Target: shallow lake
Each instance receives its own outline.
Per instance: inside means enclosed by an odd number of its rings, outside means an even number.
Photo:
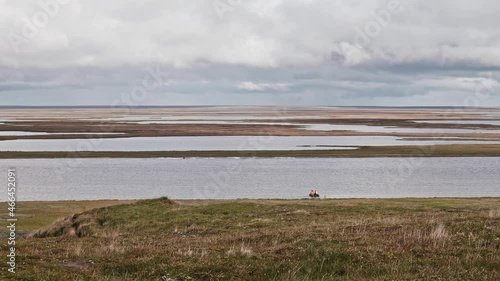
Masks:
[[[483,158],[327,158],[189,158],[185,159],[165,158],[141,159],[60,159],[0,160],[0,166],[4,171],[15,166],[18,176],[18,200],[76,200],[152,198],[162,196],[168,196],[175,199],[285,198],[305,198],[311,189],[317,189],[320,194],[329,198],[378,197],[465,197],[500,196],[500,157],[487,157]],[[6,201],[6,191],[0,194],[0,200]]]
[[[464,124],[479,125],[483,124],[492,125],[496,125],[500,126],[500,120],[491,120],[482,119],[478,120],[429,120],[415,121],[413,122],[420,123],[441,124]]]
[[[142,137],[120,138],[82,139],[24,139],[0,141],[0,151],[189,151],[193,150],[206,151],[229,150],[291,150],[322,149],[346,149],[338,146],[347,146],[351,147],[362,146],[412,145],[457,144],[489,144],[500,143],[500,141],[471,141],[455,139],[451,140],[405,140],[399,137],[387,136],[259,136],[198,136],[194,137]]]
[[[418,128],[396,127],[373,126],[365,125],[343,125],[321,124],[313,124],[305,127],[306,130],[327,131],[353,131],[362,132],[379,133],[377,132],[386,133],[419,133],[442,134],[451,134],[474,133],[479,133],[483,134],[488,133],[500,133],[500,130],[467,129],[460,129],[438,128]]]
[[[252,122],[230,121],[224,121],[216,120],[210,121],[204,120],[196,121],[192,120],[188,121],[180,120],[175,121],[146,121],[128,122],[126,123],[143,124],[212,124],[235,125],[277,125],[297,126],[301,129],[305,130],[320,131],[349,131],[373,133],[420,133],[443,134],[477,133],[500,133],[500,130],[465,129],[433,128],[421,128],[393,127],[380,126],[362,125],[347,125],[325,124],[307,124],[283,122]]]
[[[0,136],[29,136],[50,135],[83,135],[92,134],[91,132],[89,133],[76,132],[58,133],[39,132],[27,131],[0,131]],[[110,135],[125,134],[123,133],[116,133],[112,132],[114,133],[99,133],[97,134],[104,135]]]

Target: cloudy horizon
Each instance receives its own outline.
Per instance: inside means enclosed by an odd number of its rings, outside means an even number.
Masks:
[[[497,27],[500,3],[492,1],[444,1],[352,0],[300,0],[295,1],[273,0],[240,1],[234,0],[184,1],[90,1],[67,0],[10,1],[0,0],[0,105],[54,106],[115,105],[118,99],[122,105],[215,105],[358,106],[469,106],[500,107],[500,32]]]

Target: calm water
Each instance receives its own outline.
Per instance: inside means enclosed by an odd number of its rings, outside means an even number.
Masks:
[[[484,120],[431,120],[419,121],[415,121],[413,122],[421,123],[440,124],[468,124],[475,125],[479,124],[498,125],[500,126],[500,120],[486,120],[482,119]]]
[[[58,133],[38,132],[28,131],[0,131],[0,136],[28,136],[49,135],[82,135],[93,134],[91,133],[74,132]],[[123,133],[100,133],[98,134],[105,135],[112,135],[125,134]]]
[[[378,133],[376,132],[389,133],[420,133],[443,134],[448,134],[475,133],[500,133],[500,130],[469,129],[461,129],[439,128],[417,128],[395,127],[374,126],[364,125],[343,125],[321,124],[314,124],[304,127],[308,130],[325,131],[340,131],[345,130],[350,131],[365,132]]]
[[[284,122],[246,122],[233,116],[229,119],[223,120],[213,120],[213,118],[209,118],[205,120],[183,120],[179,119],[175,120],[150,120],[146,119],[129,121],[125,123],[144,124],[217,124],[240,125],[295,125],[305,130],[322,131],[351,131],[377,133],[419,133],[448,134],[457,133],[499,133],[500,130],[487,130],[470,128],[464,129],[436,128],[418,128],[396,127],[377,126],[365,125],[349,125],[327,124],[307,124]],[[485,124],[500,125],[500,121],[498,120],[490,121],[492,120],[438,120],[436,121],[433,120],[429,121],[414,121],[418,123],[453,124]],[[251,120],[252,118],[246,119]]]
[[[5,172],[8,167],[16,167],[18,174],[18,200],[80,200],[103,199],[133,199],[166,196],[178,199],[185,198],[199,199],[214,198],[304,198],[312,188],[317,189],[322,196],[345,198],[346,197],[459,197],[500,196],[500,157],[482,158],[332,158],[328,159],[312,158],[303,159],[295,158],[198,158],[181,159],[167,158],[143,159],[68,159],[0,160],[0,166]],[[0,197],[1,201],[6,201],[6,192],[2,192]]]
[[[446,140],[439,141],[433,140],[404,140],[398,137],[386,136],[261,136],[198,136],[194,137],[144,137],[122,138],[82,139],[32,139],[0,141],[0,151],[185,151],[196,150],[205,151],[228,150],[294,150],[317,149],[345,149],[337,146],[376,146],[399,145],[422,145],[445,144],[457,144],[462,143],[466,144],[483,143],[489,144],[500,143],[500,141],[486,141]]]

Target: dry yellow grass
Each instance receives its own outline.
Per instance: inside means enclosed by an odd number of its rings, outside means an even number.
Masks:
[[[329,280],[420,280],[424,279],[459,280],[498,280],[500,276],[500,235],[499,198],[480,198],[475,199],[356,199],[334,200],[256,200],[186,201],[172,202],[165,199],[140,201],[134,204],[97,209],[53,224],[37,232],[36,236],[21,241],[19,258],[23,261],[15,280]],[[2,274],[2,280],[10,280],[13,276]],[[73,229],[74,233],[60,229]]]

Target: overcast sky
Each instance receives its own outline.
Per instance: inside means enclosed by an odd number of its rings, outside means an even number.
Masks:
[[[204,1],[172,0],[62,0],[18,1],[0,0],[0,105],[165,105],[362,105],[395,106],[500,106],[500,17],[500,2],[492,0],[449,0],[445,1],[391,0],[208,0]]]

